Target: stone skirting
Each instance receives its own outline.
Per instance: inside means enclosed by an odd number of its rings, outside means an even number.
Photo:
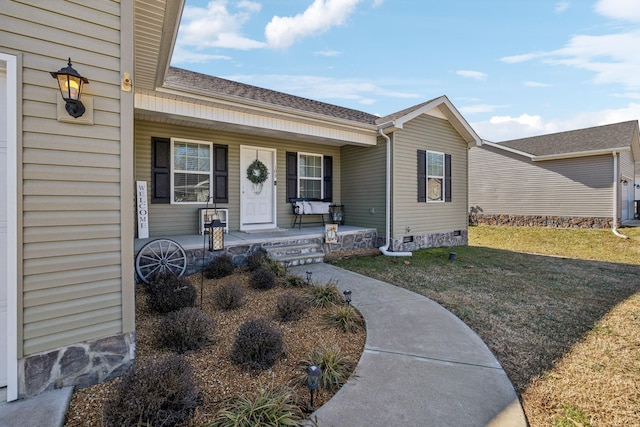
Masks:
[[[241,266],[246,264],[246,260],[248,256],[267,247],[281,246],[310,243],[318,244],[322,247],[324,254],[377,248],[379,245],[379,241],[376,229],[364,229],[351,232],[338,233],[338,242],[329,244],[324,242],[324,237],[319,235],[315,236],[302,237],[280,238],[265,242],[246,244],[236,244],[227,246],[224,251],[214,252],[204,251],[204,258],[202,248],[196,249],[185,249],[187,260],[187,269],[184,274],[187,275],[202,271],[203,266],[207,265],[217,257],[223,254],[227,254],[231,256],[235,265]]]
[[[51,351],[28,356],[20,360],[18,364],[19,376],[19,398],[34,396],[50,389],[57,389],[68,386],[87,387],[101,382],[110,380],[123,374],[133,361],[135,354],[135,333],[126,333],[112,336],[92,341],[74,344]]]
[[[473,219],[474,225],[514,226],[520,226],[562,228],[611,229],[612,222],[611,218],[595,217],[579,217],[557,216],[514,215],[505,214],[499,215],[476,214]]]
[[[468,244],[468,233],[466,229],[462,230],[440,233],[435,233],[409,236],[402,238],[395,238],[391,239],[390,250],[394,252],[411,252],[415,250],[429,248],[444,247],[463,246]]]

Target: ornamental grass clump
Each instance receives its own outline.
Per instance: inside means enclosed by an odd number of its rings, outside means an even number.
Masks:
[[[213,292],[212,296],[214,304],[219,308],[223,310],[230,310],[238,308],[244,304],[245,296],[245,289],[241,282],[237,279],[236,279],[223,283],[219,284]]]
[[[364,328],[364,321],[359,312],[349,305],[344,305],[337,307],[325,315],[325,322],[327,326],[336,327],[345,332],[361,332]]]
[[[294,288],[300,288],[305,287],[308,285],[305,280],[298,276],[294,275],[288,275],[284,278],[283,282],[283,286],[285,287]]]
[[[327,285],[321,285],[313,284],[306,289],[305,296],[306,301],[310,304],[317,307],[326,307],[337,304],[343,300],[335,284],[330,281]]]
[[[246,259],[246,263],[247,267],[251,272],[261,267],[264,267],[267,263],[267,255],[265,250],[261,249],[251,253]]]
[[[252,394],[242,396],[233,400],[220,412],[215,420],[209,427],[244,427],[267,426],[300,426],[303,420],[302,412],[299,406],[295,404],[292,392],[285,390],[277,390],[271,387],[261,389]]]
[[[201,398],[194,379],[192,369],[188,362],[180,356],[172,354],[158,361],[149,360],[142,363],[138,363],[125,374],[114,386],[114,392],[103,408],[103,425],[107,427],[116,427],[134,425],[168,426],[185,425],[200,402]]]
[[[219,279],[230,275],[234,272],[235,268],[232,257],[228,253],[223,253],[211,261],[204,271],[204,276],[208,279]]]
[[[285,322],[299,320],[306,312],[308,308],[308,304],[303,297],[294,292],[288,291],[279,295],[276,304],[276,317],[280,320]]]
[[[233,345],[230,356],[232,361],[237,364],[243,365],[251,369],[266,369],[272,367],[277,359],[282,354],[284,345],[282,333],[265,318],[257,318],[245,322],[240,327]]]
[[[181,353],[198,350],[211,343],[214,329],[214,322],[211,316],[198,308],[190,307],[186,307],[181,309],[167,314],[160,323],[158,334],[158,340],[161,346],[172,350]]]
[[[249,284],[253,289],[262,290],[266,290],[271,289],[277,285],[276,276],[270,268],[266,267],[260,267],[252,272],[249,280]]]
[[[298,378],[298,382],[302,385],[306,384],[306,367],[313,365],[319,366],[322,371],[318,381],[319,387],[326,390],[335,391],[348,381],[355,367],[355,363],[344,357],[338,347],[332,347],[324,349],[315,349],[309,358],[302,362],[300,369],[301,374]]]
[[[157,313],[166,313],[178,310],[185,307],[193,307],[197,297],[197,292],[195,288],[187,278],[182,276],[178,277],[171,273],[165,273],[154,277],[147,286],[148,294],[148,302],[151,309]]]

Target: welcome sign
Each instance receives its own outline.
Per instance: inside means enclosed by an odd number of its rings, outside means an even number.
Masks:
[[[137,195],[137,214],[138,236],[140,239],[149,237],[148,211],[147,196],[147,185],[146,181],[136,181]]]

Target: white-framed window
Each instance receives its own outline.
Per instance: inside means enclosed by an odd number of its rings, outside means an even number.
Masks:
[[[427,202],[443,202],[444,200],[445,164],[445,153],[427,151]]]
[[[298,153],[298,197],[323,199],[323,156],[321,155],[308,153]]]
[[[172,138],[171,141],[171,204],[186,203],[206,203],[209,198],[212,166],[212,142]]]

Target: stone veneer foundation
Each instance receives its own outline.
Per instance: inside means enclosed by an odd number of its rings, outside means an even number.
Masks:
[[[434,233],[418,235],[408,236],[404,238],[395,238],[391,240],[390,250],[394,252],[409,252],[420,249],[442,247],[464,246],[468,244],[468,233],[466,229],[462,230],[440,233]],[[413,241],[406,241],[410,239]]]
[[[478,214],[472,219],[473,225],[519,226],[565,228],[611,229],[612,218],[594,217],[579,217],[557,216],[516,215],[502,214],[496,214],[492,215],[484,214]]]
[[[135,333],[126,333],[86,342],[78,343],[50,351],[27,356],[19,361],[19,398],[34,396],[50,389],[57,389],[68,386],[85,387],[112,379],[123,374],[133,361],[135,354]]]

